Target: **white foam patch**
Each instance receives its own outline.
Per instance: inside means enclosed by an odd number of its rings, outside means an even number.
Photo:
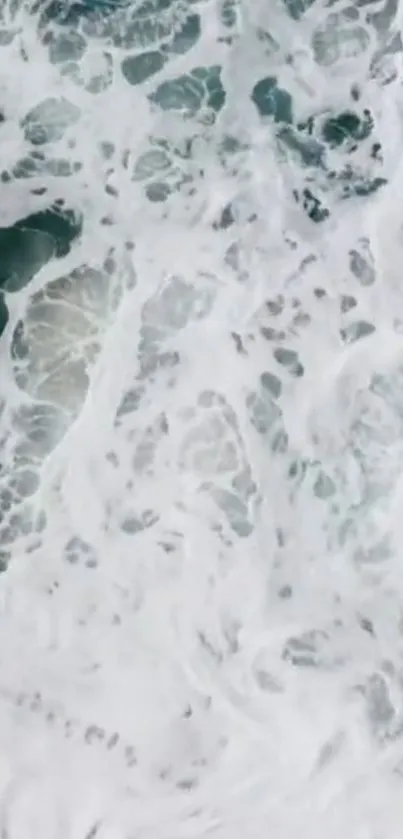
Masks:
[[[83,218],[83,230],[66,256],[52,258],[23,289],[6,293],[10,319],[1,340],[1,397],[0,550],[4,570],[0,582],[0,824],[7,839],[187,839],[213,836],[219,839],[317,839],[394,839],[401,836],[403,751],[401,520],[403,441],[401,281],[400,52],[389,45],[400,30],[400,12],[390,3],[263,2],[136,2],[96,16],[72,6],[69,22],[46,19],[46,5],[13,2],[5,5],[0,35],[1,163],[1,224],[5,227],[56,202]],[[308,136],[260,114],[250,95],[260,78],[273,77],[291,97],[295,123],[356,109],[370,111],[374,131],[354,144],[332,143],[324,165],[317,128]],[[318,195],[329,216],[316,224]],[[384,189],[366,189],[374,177],[388,181]]]

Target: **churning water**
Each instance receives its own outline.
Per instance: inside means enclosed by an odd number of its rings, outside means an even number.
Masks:
[[[0,560],[0,836],[8,839],[401,839],[403,828],[403,145],[402,4],[395,0],[139,0],[73,3],[66,0],[2,0],[0,30],[0,376],[1,385]]]

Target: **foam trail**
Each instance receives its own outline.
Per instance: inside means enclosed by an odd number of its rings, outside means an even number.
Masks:
[[[0,376],[1,460],[0,483],[0,832],[9,839],[246,839],[323,839],[398,839],[402,825],[401,778],[403,764],[401,521],[403,446],[403,343],[401,311],[401,8],[389,0],[273,0],[269,3],[231,0],[135,0],[117,3],[7,2],[1,8],[0,150]]]

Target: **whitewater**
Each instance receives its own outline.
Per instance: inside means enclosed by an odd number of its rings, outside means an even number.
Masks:
[[[401,839],[403,827],[403,127],[402,4],[397,0],[85,0],[1,0],[0,22],[0,839]]]

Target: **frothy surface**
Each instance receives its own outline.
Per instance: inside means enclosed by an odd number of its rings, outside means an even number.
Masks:
[[[73,3],[8,0],[3,4],[0,31],[0,284],[1,377],[0,576],[0,824],[6,839],[263,839],[400,839],[403,814],[402,516],[403,408],[402,221],[401,11],[397,2],[293,0],[204,0],[146,0]]]

